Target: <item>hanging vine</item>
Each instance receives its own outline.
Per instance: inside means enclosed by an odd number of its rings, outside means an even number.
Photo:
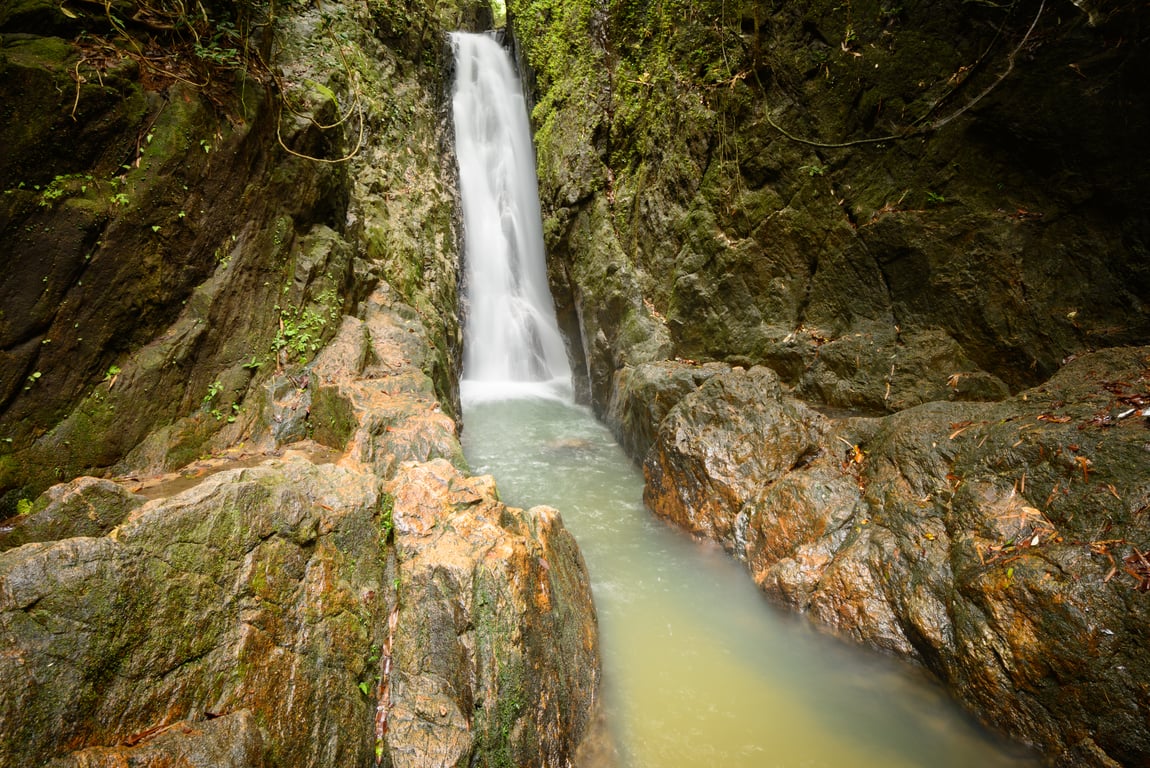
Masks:
[[[765,103],[764,116],[770,126],[789,140],[816,148],[835,149],[871,144],[889,143],[937,131],[971,109],[997,88],[1013,72],[1018,55],[1027,45],[1045,9],[1045,0],[1041,0],[1037,11],[1025,33],[1006,58],[1006,65],[1000,74],[983,90],[964,104],[939,119],[927,121],[938,109],[956,93],[969,78],[965,78],[933,102],[919,117],[912,121],[902,130],[896,130],[888,135],[835,142],[825,142],[798,136],[779,125],[772,116],[769,103]],[[975,62],[966,69],[971,71],[981,66],[986,61],[1001,35],[1002,30],[998,30],[993,40]],[[751,69],[761,92],[765,94],[768,90],[755,69]]]

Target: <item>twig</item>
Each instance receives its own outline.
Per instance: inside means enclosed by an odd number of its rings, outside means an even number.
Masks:
[[[881,137],[857,139],[843,142],[820,142],[794,135],[775,122],[770,113],[770,105],[765,103],[764,117],[770,126],[790,140],[813,147],[833,149],[888,142],[908,138],[940,129],[972,108],[1000,85],[1013,70],[1017,56],[1027,43],[1044,11],[1045,0],[1041,1],[1035,16],[1022,39],[1007,57],[1007,67],[989,86],[968,102],[950,114],[931,123],[918,127],[943,101],[951,96],[959,87],[952,89],[937,100],[918,118],[911,123],[908,129]],[[766,89],[756,70],[755,77],[761,90],[765,93]],[[975,66],[986,57],[985,51]]]
[[[1023,38],[1008,56],[1006,69],[1000,74],[998,78],[979,94],[966,104],[948,116],[932,123],[929,129],[936,130],[944,126],[969,110],[991,92],[1013,71],[1017,55],[1027,43],[1044,10],[1045,0],[1039,3],[1039,9]]]

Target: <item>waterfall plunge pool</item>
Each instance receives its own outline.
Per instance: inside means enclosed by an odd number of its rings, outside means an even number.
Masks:
[[[817,633],[806,621],[774,607],[758,590],[740,564],[715,545],[699,542],[653,517],[642,505],[642,475],[604,427],[585,409],[556,398],[530,397],[542,387],[522,387],[512,399],[497,399],[465,384],[463,448],[474,472],[495,475],[504,502],[524,508],[543,503],[557,508],[579,543],[588,564],[600,625],[605,711],[619,751],[620,765],[629,768],[725,767],[848,768],[930,766],[934,768],[1019,768],[1038,764],[984,732],[939,687],[905,664]]]
[[[464,450],[474,472],[494,474],[504,501],[522,508],[544,503],[558,508],[585,555],[599,616],[606,718],[624,768],[777,767],[997,767],[1033,765],[988,737],[938,689],[906,666],[819,635],[807,623],[772,608],[739,564],[716,547],[702,544],[654,519],[642,506],[642,477],[605,428],[571,402],[570,373],[547,285],[533,152],[523,96],[509,57],[490,37],[454,34],[457,68],[453,102],[465,236]]]

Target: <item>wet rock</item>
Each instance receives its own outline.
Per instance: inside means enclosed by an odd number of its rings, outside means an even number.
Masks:
[[[1040,13],[1031,36],[1043,36],[1043,51],[1018,69],[1004,47],[987,58],[1000,30],[970,4],[950,3],[928,11],[867,2],[845,27],[836,3],[820,1],[802,9],[708,5],[707,23],[694,22],[669,6],[642,14],[580,2],[557,15],[541,0],[512,0],[508,16],[537,79],[536,135],[545,232],[560,306],[577,306],[579,329],[595,412],[606,414],[614,375],[623,365],[672,358],[772,367],[805,398],[833,406],[889,412],[936,400],[997,400],[1048,379],[1067,356],[1107,346],[1141,344],[1147,335],[1147,165],[1138,141],[1150,122],[1145,88],[1144,81],[1119,74],[1145,69],[1145,44],[1128,60],[1095,57],[1112,29],[1145,27],[1145,9],[1114,5],[1095,28],[1078,8],[1069,17]],[[972,110],[951,99],[956,88],[986,94]],[[1002,18],[1020,40],[1029,21]],[[1074,74],[1084,59],[1093,62],[1094,74]],[[661,339],[667,351],[650,357],[653,338]]]
[[[958,343],[945,332],[935,329],[899,333],[893,328],[879,325],[843,337],[819,342],[817,357],[799,377],[795,395],[803,399],[840,408],[853,408],[877,413],[900,410],[927,402],[942,400],[993,401],[1006,399],[1011,391],[1001,379],[983,370],[968,358]]]
[[[771,377],[752,371],[716,375],[688,395],[664,418],[645,467],[650,508],[695,532],[716,539],[743,560],[765,592],[808,613],[825,627],[921,662],[987,723],[1038,746],[1055,765],[1138,765],[1150,748],[1146,693],[1136,681],[1150,671],[1150,652],[1141,638],[1150,607],[1144,597],[1150,571],[1145,517],[1150,507],[1150,433],[1138,407],[1150,399],[1150,348],[1123,348],[1082,356],[1045,384],[1001,403],[929,403],[883,418],[826,419],[805,409],[782,392]]]
[[[144,503],[144,498],[131,493],[116,483],[91,477],[81,477],[71,482],[52,487],[29,513],[8,521],[8,525],[0,528],[0,552],[31,542],[51,541],[78,536],[103,536],[113,529],[134,509]]]
[[[0,764],[111,765],[126,759],[185,765],[360,765],[385,752],[394,765],[464,765],[475,759],[524,765],[565,765],[585,732],[598,675],[596,628],[585,568],[573,539],[554,510],[513,511],[498,503],[491,479],[466,478],[447,462],[409,463],[386,491],[370,467],[347,457],[337,466],[295,458],[214,474],[186,491],[141,505],[107,535],[27,544],[0,554],[0,702]]]
[[[729,549],[734,549],[741,534],[735,522],[743,505],[753,499],[763,486],[775,482],[794,467],[807,463],[820,449],[819,437],[826,424],[818,414],[797,401],[783,398],[776,373],[758,366],[748,371],[738,369],[708,377],[696,391],[681,399],[660,424],[658,435],[643,465],[646,484],[644,500],[653,511],[698,534],[720,541]]]
[[[9,150],[0,161],[0,232],[10,244],[10,275],[0,290],[0,487],[0,517],[60,479],[82,475],[170,472],[209,454],[262,435],[268,418],[287,425],[277,436],[280,445],[311,436],[305,367],[339,329],[344,315],[363,317],[363,303],[384,283],[424,330],[418,362],[447,415],[458,414],[459,325],[456,310],[458,255],[453,157],[439,107],[443,29],[479,22],[478,9],[435,8],[421,1],[399,11],[353,4],[294,8],[258,34],[286,92],[264,88],[258,71],[212,79],[212,87],[200,90],[152,72],[145,63],[84,52],[83,43],[23,32],[0,40],[5,112],[0,138]],[[0,24],[15,24],[30,11],[63,17],[59,7],[29,0],[4,11]],[[334,24],[345,48],[315,45],[314,39]],[[332,117],[335,102],[357,105],[362,121]],[[383,27],[398,29],[402,42],[380,40]],[[76,8],[84,25],[105,15]],[[287,98],[303,118],[278,107]]]
[[[465,464],[458,441],[455,422],[442,408],[434,390],[434,383],[424,372],[428,346],[428,334],[415,311],[396,300],[389,286],[384,282],[363,305],[363,319],[345,318],[336,339],[321,352],[311,369],[312,404],[307,417],[317,440],[339,450],[349,449],[352,456],[373,467],[381,477],[391,478],[402,461],[448,458],[461,468]]]
[[[628,454],[641,462],[655,440],[654,430],[681,398],[692,392],[709,377],[729,370],[729,366],[718,364],[699,366],[681,362],[666,361],[623,367],[615,375],[610,402],[604,419]]]
[[[540,506],[524,512],[498,504],[491,478],[465,478],[444,459],[422,464],[405,464],[387,490],[394,495],[393,515],[400,582],[395,636],[389,641],[393,653],[388,748],[394,766],[462,765],[466,764],[567,765],[590,725],[589,703],[598,684],[597,632],[585,567],[573,538],[565,529],[557,511]]]
[[[242,710],[233,714],[201,720],[183,720],[132,736],[127,745],[112,747],[94,747],[81,750],[63,758],[54,759],[47,763],[47,768],[119,768],[125,765],[144,765],[154,768],[261,768],[269,765],[263,736],[252,711]]]
[[[377,482],[367,475],[330,465],[290,462],[220,473],[178,496],[146,503],[104,538],[69,538],[11,549],[0,558],[0,633],[7,651],[2,660],[4,687],[0,764],[41,764],[70,750],[133,744],[142,733],[180,721],[250,709],[268,737],[272,756],[290,754],[300,766],[362,761],[370,752],[369,738],[350,739],[368,714],[356,681],[366,672],[374,630],[371,616],[383,610],[364,595],[382,592],[383,574],[371,538],[343,552],[337,544],[353,527],[369,527],[382,501]]]

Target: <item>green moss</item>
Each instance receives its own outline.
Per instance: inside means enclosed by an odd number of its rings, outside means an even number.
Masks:
[[[480,764],[500,768],[512,768],[522,763],[517,759],[525,741],[523,717],[526,710],[528,698],[525,663],[516,646],[517,625],[510,597],[501,593],[508,588],[498,574],[483,572],[476,579],[475,611],[477,655],[480,670],[481,694],[485,699],[477,710],[475,728]]]
[[[383,493],[380,503],[379,510],[378,523],[379,543],[381,548],[386,548],[390,541],[394,528],[393,512],[395,497],[388,493]]]
[[[45,36],[23,38],[4,48],[5,57],[14,64],[22,66],[64,71],[65,66],[77,56],[76,48],[63,38]]]
[[[341,451],[345,449],[358,424],[354,410],[349,400],[335,388],[321,385],[313,391],[309,423],[313,426],[312,438],[319,443]]]

